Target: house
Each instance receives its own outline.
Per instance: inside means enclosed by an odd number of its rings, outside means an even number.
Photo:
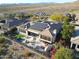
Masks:
[[[77,50],[75,51],[79,51],[79,26],[75,26],[75,30],[74,35],[71,39],[71,48]]]
[[[9,31],[17,26],[18,26],[22,24],[27,22],[27,20],[23,20],[13,19],[5,19],[7,20],[2,20],[1,19],[0,24],[4,24],[2,25],[0,25],[0,30],[5,32]]]
[[[34,14],[34,15],[41,16],[46,16],[48,15],[44,12],[37,12],[35,13]]]
[[[58,34],[61,30],[61,24],[60,23],[56,23],[46,22],[37,22],[33,24],[28,27],[26,26],[28,25],[27,23],[25,27],[24,25],[25,28],[22,28],[23,26],[21,27],[20,25],[18,28],[19,33],[22,34],[26,35],[26,37],[31,36],[32,37],[36,40],[38,40],[49,43],[49,44],[55,42],[56,38]]]

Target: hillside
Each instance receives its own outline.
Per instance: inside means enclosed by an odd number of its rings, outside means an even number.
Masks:
[[[79,9],[79,1],[75,1],[77,2],[69,3],[64,3],[60,4],[56,3],[44,3],[30,4],[6,4],[0,5],[0,13],[12,12],[10,13],[15,12],[23,12],[28,13],[41,12],[45,12],[49,14],[50,14],[54,12],[66,12],[70,11],[68,12],[78,11]]]

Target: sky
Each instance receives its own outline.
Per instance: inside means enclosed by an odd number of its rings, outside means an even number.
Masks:
[[[10,3],[35,3],[48,2],[54,2],[59,3],[70,2],[77,1],[75,0],[0,0],[0,4],[7,3],[5,4]]]

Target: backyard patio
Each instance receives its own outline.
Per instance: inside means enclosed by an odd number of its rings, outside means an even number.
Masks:
[[[49,48],[47,47],[51,45],[44,43],[46,42],[40,41],[40,39],[36,37],[36,38],[32,36],[28,36],[30,37],[23,37],[24,40],[21,42],[27,46],[32,48],[40,52],[46,52],[46,49]]]

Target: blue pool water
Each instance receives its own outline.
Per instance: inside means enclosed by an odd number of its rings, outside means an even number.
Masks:
[[[16,42],[20,43],[24,40],[20,38],[15,40],[17,41]]]

